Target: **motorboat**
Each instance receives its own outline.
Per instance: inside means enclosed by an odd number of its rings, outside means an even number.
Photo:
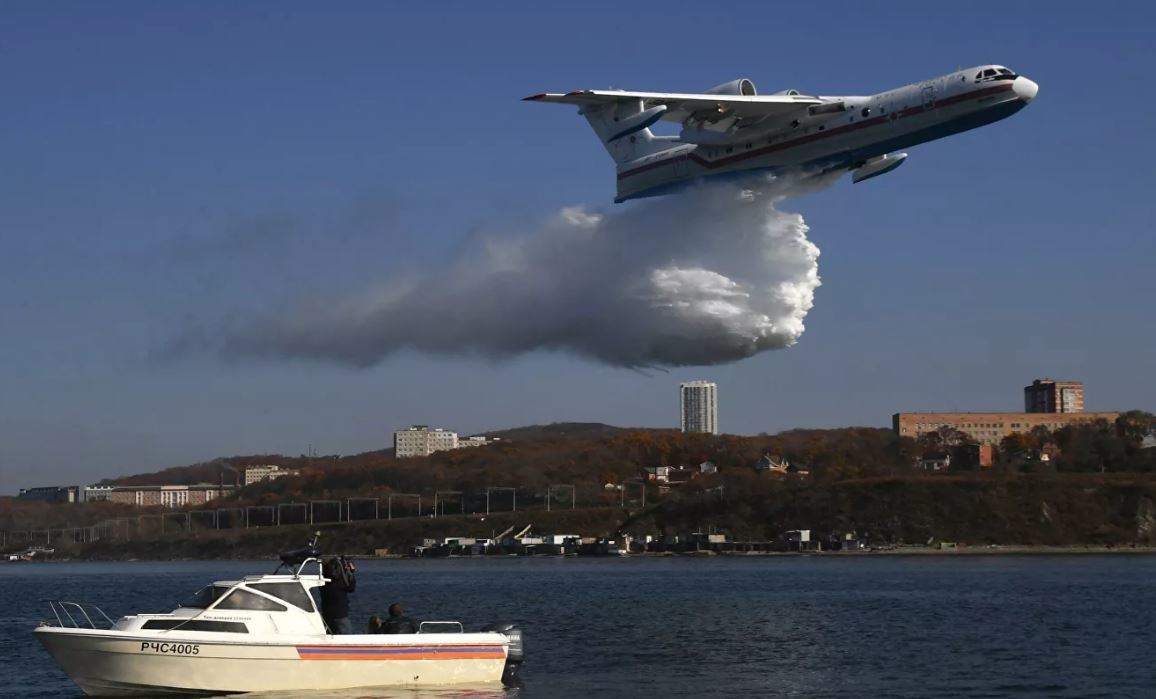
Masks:
[[[54,618],[35,629],[35,635],[67,675],[89,696],[195,695],[279,691],[331,690],[360,688],[465,685],[475,686],[513,681],[524,656],[521,629],[510,624],[469,633],[459,621],[420,622],[416,633],[331,635],[310,592],[326,584],[318,550],[311,548],[282,555],[282,565],[272,574],[248,576],[238,580],[212,582],[167,614],[134,614],[113,621],[95,605],[65,601],[48,602]]]
[[[6,554],[5,559],[9,562],[26,562],[35,560],[38,557],[43,558],[51,555],[55,553],[55,549],[38,546],[32,546],[21,552],[17,553]]]

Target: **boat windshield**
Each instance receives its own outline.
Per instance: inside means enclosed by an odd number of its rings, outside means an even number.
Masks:
[[[180,606],[185,608],[204,609],[210,606],[230,589],[232,589],[228,586],[210,585],[202,588],[192,595],[192,597],[183,601]]]

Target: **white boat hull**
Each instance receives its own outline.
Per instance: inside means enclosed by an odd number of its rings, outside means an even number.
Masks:
[[[36,636],[71,679],[89,696],[189,695],[398,686],[477,685],[501,682],[509,645],[505,636],[495,633],[279,637],[275,642],[238,641],[235,634],[166,632],[162,634],[128,634],[117,631],[47,627],[36,628]]]

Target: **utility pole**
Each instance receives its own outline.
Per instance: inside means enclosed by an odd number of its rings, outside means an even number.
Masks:
[[[547,511],[551,511],[552,495],[555,490],[564,490],[569,489],[571,496],[571,508],[572,510],[576,508],[576,489],[574,485],[570,484],[556,484],[548,486],[546,499]]]
[[[416,498],[417,503],[417,516],[420,517],[422,509],[421,504],[421,495],[412,493],[390,493],[387,497],[387,519],[392,521],[392,500],[396,497]]]
[[[464,514],[464,499],[462,491],[448,490],[435,491],[434,510],[434,516],[437,517],[444,513],[444,504],[445,498],[441,497],[443,495],[457,495],[461,504],[461,514]],[[439,514],[439,501],[441,505],[441,514]]]
[[[486,514],[489,515],[491,510],[490,506],[491,492],[494,491],[508,491],[511,493],[513,500],[512,511],[516,512],[516,489],[511,487],[486,487]]]

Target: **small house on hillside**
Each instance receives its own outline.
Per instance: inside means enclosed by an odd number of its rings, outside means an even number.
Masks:
[[[643,468],[643,477],[648,481],[663,483],[668,483],[670,480],[670,475],[671,467],[667,466],[649,466]]]
[[[919,464],[922,469],[926,471],[941,471],[950,468],[952,458],[950,452],[932,452],[924,455],[920,460]]]
[[[701,472],[699,468],[684,466],[686,465],[680,465],[675,467],[671,467],[668,472],[668,482],[673,485],[686,483],[700,476]]]
[[[809,470],[800,467],[783,458],[776,458],[765,454],[755,463],[754,468],[756,472],[763,473],[770,472],[786,475],[809,476]]]

